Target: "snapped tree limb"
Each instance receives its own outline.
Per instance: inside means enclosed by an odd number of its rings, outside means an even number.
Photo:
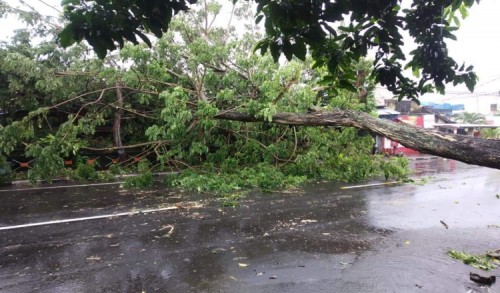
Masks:
[[[406,147],[425,153],[455,160],[470,164],[500,169],[500,140],[490,140],[461,135],[454,135],[439,133],[434,131],[416,127],[405,123],[398,123],[387,120],[375,118],[366,113],[357,111],[336,109],[328,112],[324,111],[315,111],[311,113],[278,113],[273,115],[272,123],[297,126],[342,126],[353,127],[366,130],[398,142]],[[267,122],[264,118],[260,118],[244,113],[234,111],[230,111],[215,115],[216,119],[240,121],[243,122]]]

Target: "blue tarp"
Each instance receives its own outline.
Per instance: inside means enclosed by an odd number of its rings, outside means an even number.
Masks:
[[[454,111],[460,110],[464,110],[464,104],[454,104],[444,103],[440,104],[432,102],[421,102],[421,103],[422,106],[426,106],[435,110]]]

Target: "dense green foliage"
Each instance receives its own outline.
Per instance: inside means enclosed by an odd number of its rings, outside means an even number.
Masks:
[[[353,89],[357,77],[351,65],[367,55],[370,49],[376,50],[373,76],[379,82],[401,98],[406,97],[416,100],[419,95],[436,89],[444,93],[445,83],[464,84],[472,91],[477,79],[471,66],[460,65],[449,56],[446,41],[457,39],[453,33],[461,23],[456,15],[467,16],[467,9],[480,0],[413,0],[407,9],[402,0],[341,0],[333,1],[327,0],[307,1],[255,0],[257,12],[255,20],[258,24],[264,19],[266,36],[255,46],[263,52],[269,51],[276,62],[281,54],[291,61],[293,56],[305,61],[308,48],[317,67],[325,66],[329,72],[327,80],[344,89]],[[137,38],[152,46],[150,39],[145,33],[151,32],[158,38],[173,28],[172,22],[175,14],[189,9],[190,5],[199,1],[195,0],[172,1],[84,0],[64,0],[66,18],[69,22],[59,35],[61,44],[65,47],[85,39],[102,59],[110,51],[124,47],[127,40],[138,44]],[[408,61],[402,49],[403,43],[402,31],[406,33],[415,41],[416,47],[410,54],[412,58]],[[409,67],[415,76],[410,78],[403,71]],[[200,2],[210,9],[215,6],[205,0]]]
[[[136,176],[126,178],[125,182],[123,184],[125,188],[133,188],[131,187],[137,188],[148,187],[152,186],[153,182],[153,175],[151,172],[150,166],[146,160],[142,160],[138,163],[137,167],[137,171],[138,175]]]
[[[179,186],[210,192],[232,192],[242,188],[258,187],[265,191],[291,186],[312,178],[348,181],[362,180],[370,176],[381,175],[398,178],[407,176],[407,168],[401,160],[388,160],[370,155],[374,139],[368,134],[354,128],[310,127],[294,127],[265,123],[246,123],[213,119],[216,114],[232,110],[243,111],[271,122],[273,114],[280,112],[305,112],[311,107],[354,109],[369,112],[374,109],[373,96],[374,81],[370,76],[370,63],[363,60],[349,64],[357,76],[353,89],[340,89],[328,81],[329,72],[327,66],[313,66],[310,60],[293,59],[279,64],[268,54],[261,56],[252,53],[261,36],[249,17],[248,5],[237,6],[229,23],[214,25],[222,7],[213,1],[206,5],[173,18],[168,31],[149,48],[143,44],[137,46],[125,45],[119,54],[109,55],[103,60],[90,56],[84,43],[67,50],[56,48],[51,40],[37,44],[31,44],[31,31],[21,31],[12,42],[0,47],[0,74],[1,104],[0,151],[8,155],[22,155],[35,160],[28,176],[33,181],[68,175],[63,162],[69,158],[80,162],[71,176],[78,179],[97,180],[104,178],[82,156],[82,151],[116,156],[118,151],[135,153],[112,167],[110,172],[121,173],[121,167],[137,168],[141,176],[126,181],[125,187],[139,187],[151,185],[153,170],[182,171],[171,183]],[[233,17],[241,25],[247,25],[247,33],[237,33],[231,23]]]
[[[11,183],[12,179],[12,173],[10,164],[7,161],[4,157],[0,155],[0,186]]]

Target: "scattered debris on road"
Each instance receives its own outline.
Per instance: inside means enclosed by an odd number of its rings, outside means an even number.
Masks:
[[[453,258],[459,260],[461,260],[464,264],[473,266],[474,267],[486,271],[495,269],[498,265],[496,259],[490,257],[486,254],[476,255],[465,252],[450,250],[447,254]]]
[[[470,273],[470,280],[471,280],[477,283],[488,285],[494,284],[496,280],[496,276],[494,276],[484,277],[478,274],[474,273]]]

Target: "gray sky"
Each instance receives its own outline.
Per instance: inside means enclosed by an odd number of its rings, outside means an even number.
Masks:
[[[447,93],[446,100],[450,100],[455,96],[473,96],[491,94],[497,95],[500,90],[500,19],[497,14],[500,13],[500,1],[496,0],[481,0],[480,4],[473,6],[470,12],[469,17],[464,20],[460,28],[456,33],[458,41],[448,41],[450,55],[460,64],[464,60],[468,65],[473,65],[480,79],[473,94],[472,94],[463,86],[453,88],[452,86],[447,87]],[[429,96],[424,99],[431,99],[433,96]]]
[[[456,33],[458,41],[448,41],[450,55],[459,63],[465,62],[470,65],[474,65],[476,71],[480,79],[473,94],[469,93],[464,86],[453,87],[451,86],[447,87],[447,96],[433,95],[427,95],[421,98],[423,101],[432,100],[441,100],[449,102],[453,100],[453,97],[474,97],[480,95],[498,95],[500,88],[500,17],[497,16],[500,11],[500,1],[496,0],[481,0],[480,5],[474,5],[468,18],[462,21],[461,27]],[[45,4],[59,8],[60,0],[24,0],[30,5],[34,7],[41,13],[45,15],[57,15],[57,11]],[[4,40],[11,36],[14,29],[23,27],[23,24],[13,17],[5,19],[0,19],[0,39]],[[5,0],[9,5],[22,7],[19,0]],[[385,95],[382,89],[379,93]]]

